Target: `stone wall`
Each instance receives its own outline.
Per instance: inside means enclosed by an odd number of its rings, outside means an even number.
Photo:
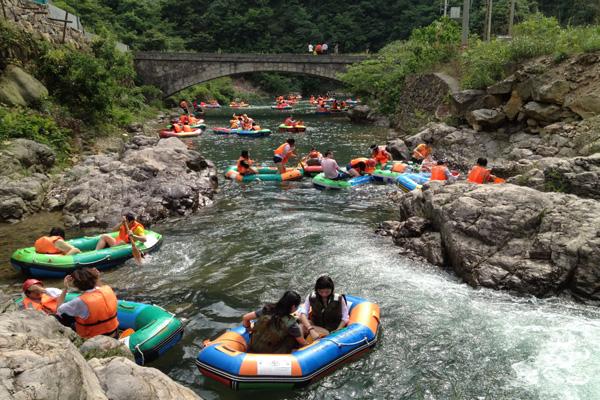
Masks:
[[[76,48],[82,48],[87,47],[89,43],[89,39],[82,28],[80,32],[67,24],[66,30],[64,22],[56,21],[50,18],[48,6],[44,5],[40,5],[26,0],[3,0],[4,7],[0,12],[0,18],[4,18],[11,24],[15,24],[27,31],[37,33],[50,42],[59,44],[62,43],[70,44]],[[69,20],[73,21],[72,16]]]

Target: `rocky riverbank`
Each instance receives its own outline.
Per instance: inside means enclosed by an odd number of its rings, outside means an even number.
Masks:
[[[451,117],[445,121],[431,122],[416,134],[400,130],[398,138],[387,145],[396,159],[410,159],[410,150],[427,139],[433,140],[434,158],[448,160],[451,167],[466,174],[478,157],[488,157],[494,174],[507,179],[508,184],[498,185],[447,184],[433,183],[411,193],[393,196],[399,205],[400,221],[385,221],[379,228],[379,233],[392,236],[404,253],[425,259],[435,265],[450,269],[470,285],[509,290],[541,297],[566,293],[579,300],[600,303],[600,274],[596,271],[600,261],[600,112],[597,90],[600,85],[600,54],[585,54],[559,62],[547,57],[524,65],[508,78],[482,91],[448,91],[446,104],[429,99],[429,103],[449,111]],[[432,94],[439,99],[439,89]]]
[[[195,393],[173,381],[157,369],[139,366],[132,361],[133,357],[129,350],[117,341],[106,337],[97,337],[84,342],[74,331],[59,324],[56,319],[37,311],[11,311],[12,307],[4,305],[4,309],[0,316],[0,398],[17,400],[40,399],[56,400],[85,399],[103,400],[200,399]]]
[[[106,153],[87,156],[72,168],[61,174],[51,174],[55,159],[54,152],[48,147],[29,140],[19,139],[12,141],[6,149],[0,153],[0,158],[7,167],[0,171],[0,216],[3,221],[16,222],[25,216],[40,211],[62,211],[66,227],[106,227],[114,225],[124,210],[129,210],[139,215],[142,222],[150,223],[175,215],[187,215],[212,203],[212,198],[217,186],[216,170],[213,164],[175,138],[164,139],[136,134],[128,143],[120,142]]]

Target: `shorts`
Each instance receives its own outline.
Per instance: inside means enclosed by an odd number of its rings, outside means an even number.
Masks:
[[[280,163],[283,161],[283,158],[280,157],[275,155],[273,158],[273,161],[275,164]]]

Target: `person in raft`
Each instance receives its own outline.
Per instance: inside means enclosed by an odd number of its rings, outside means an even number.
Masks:
[[[57,299],[61,293],[61,290],[57,288],[45,288],[44,284],[40,280],[34,279],[26,279],[22,286],[23,296],[23,300],[19,305],[19,309],[31,309],[45,312],[47,314],[51,315],[56,313],[57,307]]]
[[[80,268],[64,278],[64,288],[57,299],[57,314],[65,321],[69,317],[74,319],[75,330],[81,337],[86,338],[102,335],[117,337],[118,324],[117,313],[117,298],[112,289],[107,285],[101,285],[99,281],[100,273],[96,268]],[[83,294],[65,303],[65,298],[71,284],[82,292]]]
[[[289,137],[286,142],[278,147],[278,148],[274,150],[274,154],[273,161],[276,165],[278,170],[278,173],[281,174],[285,172],[285,165],[290,157],[296,157],[295,151],[295,139]]]
[[[446,164],[446,161],[442,159],[437,161],[437,165],[433,166],[431,169],[431,176],[430,181],[445,181],[454,182],[456,178],[452,175]]]
[[[301,329],[296,320],[291,314],[295,312],[300,304],[301,298],[298,293],[291,291],[286,291],[276,304],[267,304],[261,309],[248,313],[243,316],[242,322],[243,326],[251,332],[249,352],[254,353],[260,353],[283,354],[289,353],[297,347],[307,345]],[[251,325],[251,320],[256,320],[252,328]]]
[[[334,284],[332,280],[329,276],[324,275],[317,279],[313,292],[307,296],[304,303],[299,309],[299,318],[302,326],[307,335],[311,336],[313,340],[326,336],[330,333],[346,326],[349,320],[349,313],[347,304],[344,296],[334,292]]]
[[[389,161],[393,158],[391,154],[386,150],[386,146],[379,146],[375,144],[374,144],[370,146],[371,156],[371,158],[375,159],[375,161],[383,167]]]
[[[323,159],[323,155],[314,147],[313,146],[305,159],[306,165],[311,166],[317,166],[321,165],[321,160]]]
[[[412,161],[419,163],[431,156],[433,151],[432,147],[433,139],[427,139],[423,141],[425,142],[417,145],[413,151],[412,156]]]
[[[34,246],[36,253],[43,254],[54,254],[71,255],[81,253],[81,251],[77,248],[65,241],[65,231],[61,228],[53,227],[50,231],[48,236],[43,236],[35,241]]]
[[[377,164],[374,159],[358,158],[350,161],[346,168],[348,174],[352,176],[352,177],[356,177],[367,174],[372,174],[375,170]]]
[[[349,176],[348,174],[341,170],[336,161],[333,157],[333,151],[327,150],[325,154],[325,157],[321,160],[321,164],[323,172],[326,178],[333,180],[342,180],[348,178]]]
[[[259,172],[254,168],[252,167],[254,160],[250,159],[248,150],[242,150],[239,158],[237,161],[237,172],[242,175],[249,175],[256,174]]]
[[[292,116],[288,116],[284,121],[284,125],[287,126],[295,126],[297,122],[294,120]]]
[[[113,228],[112,231],[118,231],[117,237],[115,238],[108,234],[102,234],[96,246],[96,251],[107,247],[111,247],[120,245],[130,243],[130,236],[129,232],[131,232],[131,236],[134,240],[142,242],[146,241],[144,226],[137,221],[133,213],[127,213],[123,218],[121,223]]]
[[[477,158],[477,164],[472,168],[467,177],[467,181],[478,184],[482,184],[490,182],[494,182],[496,178],[487,167],[488,162],[486,158]]]

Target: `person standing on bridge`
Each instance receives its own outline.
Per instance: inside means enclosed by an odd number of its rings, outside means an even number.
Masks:
[[[308,53],[311,54],[313,53],[314,49],[313,50],[313,45],[309,43],[308,46]]]
[[[322,54],[327,54],[328,48],[328,47],[327,43],[323,43],[322,46]]]
[[[322,51],[322,46],[321,44],[317,44],[315,49],[315,53],[318,55],[320,55]]]
[[[337,42],[334,47],[334,54],[339,54],[339,45]]]

